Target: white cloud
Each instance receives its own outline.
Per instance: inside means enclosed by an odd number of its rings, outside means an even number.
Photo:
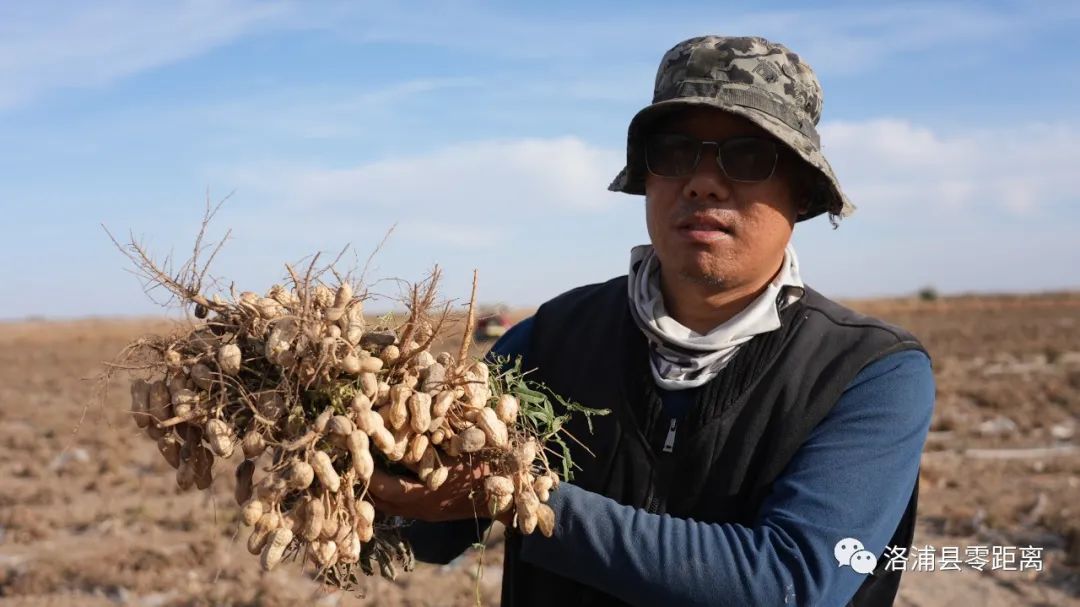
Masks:
[[[166,3],[125,0],[105,3],[60,3],[56,2],[6,3],[0,9],[0,108],[21,104],[49,91],[66,88],[100,86],[151,69],[197,55],[241,37],[259,26],[279,20],[288,13],[288,6],[280,2],[255,3],[244,0],[190,0]]]
[[[1061,202],[1078,190],[1080,179],[1076,170],[1076,159],[1080,157],[1080,129],[1070,124],[1032,124],[983,129],[958,133],[946,133],[897,119],[879,119],[859,122],[828,122],[821,129],[825,152],[850,196],[858,206],[908,211],[914,207],[931,212],[943,212],[988,209],[1017,214],[1033,213],[1050,204]]]
[[[349,169],[305,168],[241,171],[235,174],[240,186],[313,211],[333,207],[361,207],[371,212],[429,221],[444,221],[476,216],[495,224],[508,222],[553,208],[565,213],[593,212],[607,208],[617,195],[605,191],[606,187],[622,165],[624,152],[595,147],[574,136],[549,139],[530,139],[460,143],[422,154],[384,159]]]
[[[307,85],[300,89],[279,89],[238,97],[222,102],[215,102],[194,110],[186,106],[180,111],[229,129],[245,129],[264,133],[269,131],[303,139],[339,139],[364,135],[406,113],[400,109],[419,97],[434,98],[451,89],[477,88],[481,83],[480,79],[469,77],[452,78],[421,78],[402,81],[358,91],[352,88],[340,86],[315,86]]]
[[[530,243],[530,227],[552,221],[570,222],[600,214],[626,204],[626,196],[607,192],[606,187],[624,161],[623,150],[598,147],[573,136],[548,139],[497,140],[460,143],[417,154],[386,158],[353,167],[296,166],[252,167],[227,173],[213,180],[227,188],[237,187],[244,197],[268,201],[292,217],[361,217],[378,231],[397,223],[397,238],[469,251],[500,248],[512,239]],[[963,228],[973,212],[989,211],[998,216],[1035,216],[1065,202],[1080,187],[1073,160],[1080,156],[1080,128],[1066,124],[1033,124],[949,133],[894,118],[853,122],[829,122],[822,127],[826,153],[850,196],[862,210],[855,217],[886,217],[895,226],[911,226],[912,218],[933,215],[938,225]]]
[[[460,143],[417,154],[382,159],[348,168],[278,166],[218,177],[218,184],[238,187],[240,199],[266,201],[255,216],[235,219],[247,231],[302,251],[315,247],[332,249],[352,241],[363,258],[392,223],[398,226],[378,260],[377,276],[418,276],[436,261],[446,270],[448,295],[467,299],[472,268],[480,268],[484,299],[536,304],[565,289],[623,273],[629,246],[646,241],[640,199],[604,191],[623,161],[623,150],[602,148],[573,137]],[[950,132],[894,118],[823,124],[826,152],[861,211],[834,232],[822,218],[796,229],[796,239],[810,284],[833,296],[907,293],[930,283],[948,293],[970,289],[1017,290],[1074,286],[1076,212],[1070,210],[1069,198],[1078,188],[1073,163],[1080,154],[1080,126],[1065,124],[1023,124]],[[243,267],[271,264],[270,258]]]
[[[779,39],[808,58],[818,72],[861,73],[898,59],[909,61],[912,54],[947,47],[950,51],[937,59],[944,64],[961,60],[964,50],[1004,35],[1016,38],[1028,36],[1058,19],[1075,18],[1077,12],[1068,7],[1051,18],[1052,11],[1015,10],[1008,7],[981,7],[969,4],[951,5],[944,3],[913,3],[905,5],[868,4],[856,9],[850,7],[814,9],[788,13]]]
[[[257,166],[213,177],[215,183],[236,187],[238,201],[258,201],[257,206],[233,211],[230,225],[242,226],[245,234],[259,234],[259,239],[280,243],[269,258],[248,259],[245,267],[263,266],[313,250],[335,250],[350,242],[362,260],[392,225],[396,227],[377,257],[371,276],[419,277],[436,262],[446,271],[446,297],[467,298],[473,268],[480,270],[483,300],[531,304],[574,286],[621,272],[627,250],[644,234],[641,210],[628,196],[605,190],[624,162],[624,151],[600,148],[573,137],[483,141],[454,144],[424,153],[382,159],[351,168]]]

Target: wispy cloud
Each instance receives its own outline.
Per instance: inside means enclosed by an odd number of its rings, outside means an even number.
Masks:
[[[575,137],[459,143],[429,152],[380,160],[352,168],[338,169],[316,167],[296,168],[241,169],[232,174],[238,186],[299,207],[314,211],[332,208],[360,207],[389,216],[417,217],[448,222],[460,217],[481,216],[511,222],[552,209],[569,214],[598,211],[608,207],[616,196],[604,190],[621,166],[624,151],[598,148]]]
[[[623,150],[597,147],[573,136],[544,139],[498,140],[460,143],[422,153],[386,158],[344,169],[315,166],[297,166],[238,169],[227,175],[234,185],[307,209],[361,206],[391,214],[449,217],[459,213],[494,213],[511,222],[548,208],[571,215],[606,210],[619,197],[603,190],[623,162]],[[1080,125],[1034,123],[948,133],[905,120],[884,118],[862,121],[833,121],[821,125],[825,151],[856,204],[907,212],[914,204],[943,213],[989,210],[1015,214],[1030,213],[1061,202],[1080,188],[1074,160],[1080,156]]]
[[[652,11],[631,7],[611,13],[610,9],[551,11],[531,19],[470,3],[424,3],[402,6],[341,2],[320,3],[317,10],[300,11],[294,1],[202,0],[158,3],[118,0],[106,3],[64,3],[52,1],[0,4],[0,109],[20,104],[53,90],[104,85],[198,55],[257,32],[278,29],[326,31],[359,44],[386,44],[449,49],[491,57],[491,68],[514,74],[521,89],[554,87],[584,99],[619,99],[638,96],[637,74],[653,69],[661,51],[682,38],[705,33],[760,34],[782,41],[807,56],[820,72],[862,73],[899,56],[942,49],[941,61],[962,61],[972,45],[994,41],[1003,51],[1048,27],[1080,19],[1080,6],[1052,1],[1033,11],[1015,3],[990,7],[919,3],[888,7],[872,6],[791,10],[718,11],[715,15],[677,6]],[[506,62],[525,62],[513,69]]]
[[[856,203],[904,212],[917,208],[929,213],[991,211],[1019,214],[1030,213],[1064,201],[1080,188],[1080,177],[1076,170],[1076,159],[1080,157],[1080,127],[1070,124],[1030,124],[953,133],[937,131],[900,119],[880,119],[860,122],[831,122],[823,125],[822,136],[827,155]]]
[[[785,43],[811,58],[817,70],[856,73],[866,71],[895,56],[941,49],[948,53],[940,58],[949,62],[969,50],[965,45],[995,41],[1004,49],[1047,28],[1080,19],[1080,8],[1071,2],[1044,2],[1038,10],[1030,10],[1029,3],[1015,2],[989,7],[972,4],[912,3],[889,6],[873,5],[774,10],[735,6],[710,13],[696,6],[665,5],[662,9],[646,10],[632,6],[586,12],[575,6],[569,11],[548,10],[543,17],[527,19],[467,3],[433,4],[419,11],[413,5],[396,7],[340,6],[333,22],[325,19],[322,24],[358,41],[440,47],[489,54],[494,59],[552,60],[589,58],[603,60],[607,66],[645,58],[659,59],[659,52],[682,38],[709,33],[732,35],[763,35]]]
[[[230,42],[263,25],[278,21],[287,14],[288,5],[280,2],[251,2],[243,0],[193,0],[165,3],[125,0],[108,3],[74,3],[60,2],[6,3],[0,6],[0,108],[21,104],[49,91],[68,88],[101,86],[129,76],[194,56]]]
[[[624,161],[624,152],[591,145],[573,136],[543,139],[490,140],[453,144],[430,151],[385,158],[343,170],[319,166],[254,166],[222,173],[213,181],[237,188],[239,201],[258,200],[258,208],[234,209],[233,223],[265,240],[282,243],[274,254],[280,257],[351,243],[364,255],[395,225],[393,234],[377,260],[376,276],[417,276],[436,262],[445,269],[449,297],[467,297],[471,270],[479,269],[484,282],[483,298],[524,303],[539,301],[582,282],[620,272],[627,248],[643,235],[643,224],[630,197],[605,191]],[[246,268],[274,263],[274,259],[249,259]]]
[[[277,89],[257,95],[245,95],[223,102],[180,110],[187,114],[231,130],[266,132],[309,139],[349,138],[372,131],[392,119],[407,113],[402,109],[411,107],[420,99],[429,100],[454,89],[467,89],[482,86],[480,79],[473,77],[440,78],[416,78],[360,90],[343,87],[309,86],[302,89]]]
[[[1075,158],[1080,157],[1080,125],[1073,123],[1014,123],[978,129],[944,130],[897,118],[826,123],[821,130],[825,151],[859,210],[836,231],[815,220],[797,228],[794,235],[809,280],[818,288],[835,295],[855,296],[908,293],[929,284],[948,292],[1077,288],[1076,231],[1080,222],[1075,193],[1080,189],[1080,178],[1075,169]],[[837,260],[843,260],[843,272],[836,271]]]
[[[1032,11],[1029,6],[1017,3],[989,7],[970,4],[917,3],[887,6],[868,4],[861,7],[823,8],[785,13],[779,29],[785,43],[811,59],[816,70],[841,74],[863,73],[896,60],[907,60],[928,53],[935,53],[937,68],[959,64],[972,60],[973,55],[991,50],[986,44],[992,42],[999,52],[1010,52],[1016,45],[1046,29],[1080,18],[1076,5],[1050,2],[1042,10]]]

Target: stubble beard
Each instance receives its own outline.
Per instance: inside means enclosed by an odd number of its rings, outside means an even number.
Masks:
[[[718,272],[710,272],[706,269],[691,269],[683,267],[678,273],[679,278],[684,281],[697,285],[712,288],[722,288],[727,286],[728,282],[722,274]]]

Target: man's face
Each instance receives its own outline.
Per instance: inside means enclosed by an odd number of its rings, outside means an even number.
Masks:
[[[739,182],[728,179],[716,163],[716,146],[705,146],[696,169],[685,177],[662,177],[648,173],[645,184],[647,229],[667,282],[677,279],[715,287],[734,288],[770,279],[781,263],[798,211],[790,188],[792,157],[782,152],[772,177],[760,182]],[[767,132],[743,118],[713,108],[691,108],[663,120],[651,131],[685,135],[704,141],[722,141],[734,137],[756,136],[770,138]]]

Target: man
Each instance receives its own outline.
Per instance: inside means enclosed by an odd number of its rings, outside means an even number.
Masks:
[[[629,125],[626,166],[610,189],[644,196],[650,245],[633,248],[629,275],[572,290],[546,303],[496,343],[495,351],[524,355],[526,367],[556,392],[590,407],[611,408],[590,433],[581,421],[569,430],[588,446],[573,453],[582,469],[550,497],[558,525],[552,539],[508,533],[503,584],[503,605],[890,605],[901,575],[887,567],[886,546],[909,546],[914,526],[919,459],[933,410],[934,386],[929,357],[910,333],[841,307],[803,284],[790,238],[795,224],[827,212],[832,223],[854,211],[822,153],[816,129],[822,106],[821,88],[810,67],[786,48],[763,39],[708,36],[683,41],[662,57],[652,101]],[[411,481],[378,474],[371,489],[381,508],[420,520],[410,531],[420,558],[447,563],[478,538],[468,491],[478,472],[459,464],[445,487],[434,493]]]

